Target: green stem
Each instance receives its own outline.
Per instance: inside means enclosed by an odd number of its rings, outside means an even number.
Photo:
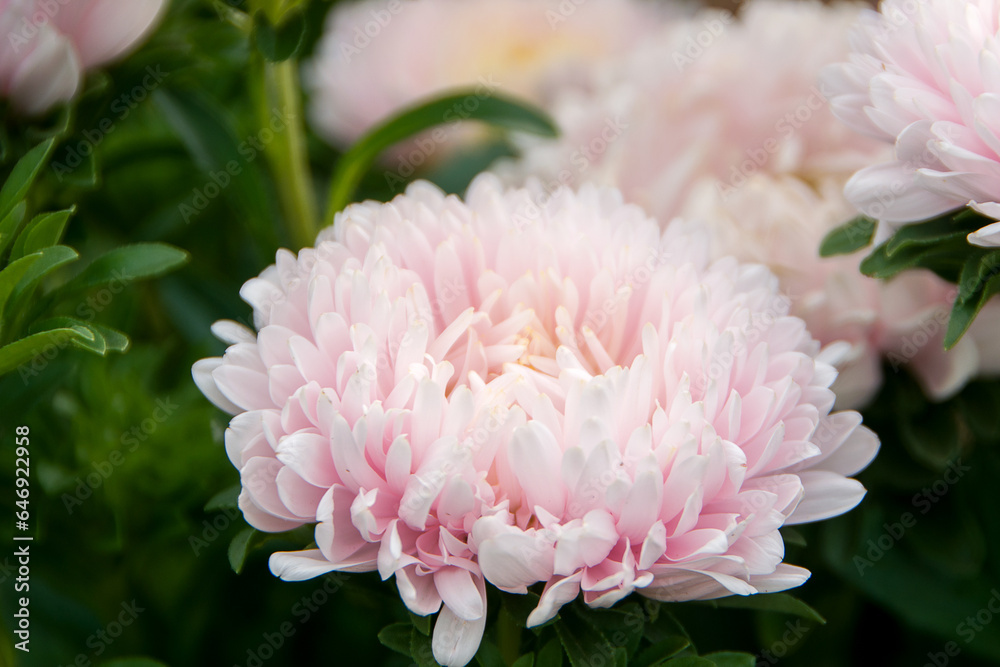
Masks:
[[[497,641],[501,655],[506,665],[511,665],[521,657],[521,629],[517,624],[513,616],[508,612],[506,608],[501,607],[498,617],[497,624]]]
[[[295,60],[289,60],[277,63],[268,62],[259,54],[253,54],[251,89],[254,93],[258,126],[274,132],[272,140],[266,144],[264,151],[273,173],[283,214],[293,243],[297,248],[312,245],[318,232],[318,212],[305,142],[305,132],[300,85]],[[251,10],[264,10],[272,22],[277,24],[285,3],[272,0],[258,0],[251,3]],[[271,123],[279,117],[284,128],[276,131]]]

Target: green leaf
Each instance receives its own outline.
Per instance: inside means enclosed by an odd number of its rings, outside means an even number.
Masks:
[[[394,651],[408,657],[410,656],[410,643],[412,627],[409,623],[402,622],[400,623],[394,623],[384,627],[378,634],[378,639],[381,644]]]
[[[852,253],[870,244],[876,229],[877,222],[871,218],[861,215],[829,232],[821,242],[819,253],[821,257],[827,257]]]
[[[780,533],[785,544],[803,547],[808,546],[805,537],[797,530],[788,526],[784,526],[780,529]]]
[[[966,258],[961,271],[958,282],[959,291],[956,298],[961,301],[967,301],[982,289],[987,281],[1000,273],[1000,250],[990,250],[975,248]]]
[[[535,662],[535,658],[534,654],[528,654],[521,657],[512,664],[511,667],[534,667]]]
[[[475,655],[475,659],[480,667],[507,667],[499,648],[492,642],[487,639],[483,639]]]
[[[633,655],[637,649],[642,638],[645,621],[645,614],[640,604],[633,602],[626,602],[609,609],[601,609],[579,608],[580,615],[603,634],[608,639],[612,646],[625,648],[628,655]]]
[[[78,259],[78,254],[71,248],[59,245],[46,248],[30,256],[38,256],[37,260],[33,263],[11,292],[5,308],[5,319],[11,313],[15,315],[18,313],[19,302],[33,293],[42,279],[59,268]]]
[[[752,654],[733,652],[716,652],[702,656],[718,667],[754,667],[756,664],[756,657]]]
[[[890,256],[888,252],[888,241],[877,246],[861,263],[860,268],[861,272],[870,277],[880,279],[888,279],[905,270],[918,266],[921,257],[926,254],[926,249],[922,247],[915,247],[911,246],[899,249]]]
[[[50,138],[28,151],[17,163],[0,190],[0,218],[4,218],[19,203],[26,197],[28,191],[46,162],[55,144],[55,138]]]
[[[15,238],[18,230],[25,217],[27,205],[24,201],[17,203],[9,213],[0,220],[0,259],[11,245]]]
[[[987,280],[976,293],[972,294],[967,300],[956,299],[952,307],[944,342],[944,347],[947,351],[954,347],[971,325],[978,313],[993,296],[1000,292],[1000,275],[995,275]]]
[[[486,91],[481,93],[475,89],[467,89],[407,108],[371,130],[358,141],[339,161],[332,180],[329,197],[326,224],[332,224],[335,214],[351,202],[357,187],[364,175],[382,152],[394,145],[421,132],[440,125],[456,123],[461,120],[476,120],[497,127],[549,137],[557,136],[558,130],[545,112],[529,104]]]
[[[39,214],[28,223],[18,237],[11,252],[11,259],[16,259],[42,250],[55,245],[61,240],[70,217],[75,211],[75,206],[69,209],[49,213]]]
[[[785,593],[773,593],[769,594],[759,594],[748,596],[732,596],[715,600],[714,602],[718,607],[744,609],[783,613],[815,621],[821,624],[826,624],[825,619],[815,610],[803,601]]]
[[[33,324],[28,333],[33,333],[55,329],[83,329],[89,331],[93,340],[78,343],[85,349],[104,357],[108,351],[108,344],[102,332],[93,324],[71,317],[55,317]]]
[[[692,656],[685,656],[668,660],[657,664],[655,667],[663,666],[664,667],[716,667],[716,664],[707,658]]]
[[[630,663],[630,667],[647,667],[673,657],[677,655],[692,645],[686,637],[680,636],[672,636],[658,642],[647,648],[638,654],[634,660]]]
[[[540,649],[538,653],[538,658],[536,662],[536,667],[562,667],[563,661],[563,649],[561,643],[558,639],[553,639]]]
[[[62,328],[35,333],[0,348],[0,375],[10,372],[25,363],[33,360],[47,349],[54,347],[61,350],[70,344],[85,348],[93,344],[94,334],[89,329],[79,328]]]
[[[19,259],[11,263],[0,272],[0,314],[2,314],[6,303],[15,287],[23,278],[34,263],[42,257],[41,253],[36,253]]]
[[[251,540],[257,533],[256,528],[248,527],[239,532],[232,540],[228,548],[228,556],[231,567],[236,574],[240,574],[250,551]]]
[[[410,640],[410,655],[418,667],[441,667],[434,658],[432,646],[430,638],[420,633],[415,629],[411,629]]]
[[[229,509],[238,508],[238,498],[242,488],[241,484],[236,484],[219,492],[210,499],[204,507],[204,511],[208,512]]]
[[[513,594],[502,594],[502,604],[518,626],[522,628],[527,627],[527,620],[529,615],[538,605],[540,599],[540,595],[530,592],[523,595]]]
[[[608,664],[616,661],[616,651],[606,637],[578,614],[576,609],[572,608],[570,613],[565,614],[562,620],[554,625],[557,634],[569,659],[571,667],[591,667],[591,660],[593,656],[601,656]]]
[[[418,630],[422,634],[426,636],[430,636],[432,628],[432,615],[419,616],[410,611],[409,614],[412,626]]]
[[[258,11],[253,17],[252,40],[257,49],[268,62],[280,62],[296,56],[302,46],[306,27],[303,11],[299,10],[288,12],[277,27],[271,24],[264,11]]]
[[[83,290],[99,286],[107,285],[116,280],[123,284],[138,280],[142,280],[160,276],[178,268],[189,260],[189,254],[184,250],[162,243],[140,243],[114,249],[97,258],[67,284],[66,289],[73,290]]]

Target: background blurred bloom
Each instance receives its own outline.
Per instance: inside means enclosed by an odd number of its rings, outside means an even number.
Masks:
[[[529,0],[368,0],[336,6],[329,16],[317,57],[307,67],[307,83],[312,92],[311,115],[316,130],[338,145],[348,145],[374,124],[417,100],[455,87],[479,87],[487,92],[517,96],[536,103],[546,103],[555,92],[570,87],[589,87],[603,65],[621,54],[640,37],[651,33],[659,22],[653,18],[663,11],[651,3],[632,0],[591,0],[581,3]]]
[[[907,275],[885,286],[858,273],[859,256],[819,259],[817,250],[825,233],[857,214],[841,193],[853,172],[892,156],[884,143],[847,131],[828,109],[829,90],[817,81],[822,68],[847,56],[847,34],[862,10],[858,5],[766,2],[749,2],[737,19],[714,10],[664,25],[659,39],[637,44],[609,85],[594,94],[570,90],[552,104],[564,137],[556,141],[522,138],[523,156],[496,169],[511,183],[537,173],[552,184],[590,179],[620,187],[628,200],[641,204],[664,222],[676,215],[705,221],[711,233],[715,256],[731,254],[742,260],[765,263],[780,277],[783,290],[793,298],[792,312],[806,320],[812,334],[824,343],[846,339],[853,347],[841,360],[836,388],[840,407],[860,407],[873,397],[881,383],[883,356],[895,367],[910,368],[930,396],[943,400],[961,388],[973,375],[1000,371],[1000,357],[982,325],[955,350],[945,353],[940,345],[952,290],[930,273]]]
[[[0,47],[0,90],[18,112],[28,115],[40,114],[59,103],[68,101],[77,93],[82,81],[84,71],[107,64],[135,47],[149,32],[159,19],[166,5],[165,0],[62,0],[47,2],[36,0],[0,0],[0,32],[6,36]]]
[[[889,225],[879,235],[885,237],[901,223],[923,220],[969,204],[987,216],[1000,219],[1000,120],[1000,45],[997,41],[999,4],[994,0],[955,2],[951,0],[884,0],[878,13],[865,10],[852,33],[853,50],[847,62],[829,67],[823,77],[831,92],[831,107],[837,116],[857,131],[895,144],[894,159],[863,169],[847,184],[846,196],[864,213]],[[970,243],[992,246],[1000,244],[1000,225],[991,225],[969,235]]]

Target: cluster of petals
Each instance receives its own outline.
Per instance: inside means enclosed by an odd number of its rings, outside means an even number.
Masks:
[[[707,9],[691,18],[666,22],[659,38],[638,44],[596,94],[569,90],[551,105],[564,136],[556,140],[521,139],[522,155],[495,168],[507,183],[519,184],[528,176],[540,176],[550,187],[589,180],[620,188],[628,201],[638,203],[664,223],[675,216],[702,219],[713,239],[713,256],[733,255],[741,260],[766,264],[780,277],[782,290],[792,298],[792,313],[804,319],[812,335],[825,344],[843,339],[852,347],[837,363],[841,373],[835,386],[839,407],[863,407],[881,387],[884,362],[911,373],[934,400],[950,397],[976,375],[1000,371],[1000,352],[982,324],[953,350],[945,352],[941,344],[954,289],[929,272],[911,272],[887,284],[859,275],[860,254],[820,259],[817,250],[826,233],[858,214],[843,194],[844,186],[856,171],[892,158],[892,149],[883,142],[854,132],[835,117],[827,104],[835,88],[820,76],[825,68],[848,57],[850,31],[865,10],[856,4],[791,3],[754,0],[744,5],[738,17]],[[998,306],[989,303],[986,316],[994,319]]]
[[[894,153],[889,160],[860,170],[847,184],[846,195],[863,213],[884,223],[881,236],[906,223],[922,220],[968,205],[991,218],[1000,219],[1000,79],[1000,2],[993,0],[884,0],[878,12],[866,10],[851,35],[852,52],[845,62],[833,65],[824,72],[824,81],[831,90],[831,110],[854,130],[894,144]],[[990,224],[969,235],[970,243],[985,246],[1000,246],[1000,224]]]
[[[198,361],[192,372],[205,395],[234,416],[226,435],[226,450],[242,476],[241,508],[251,525],[272,532],[315,522],[316,549],[272,554],[271,570],[293,581],[332,571],[375,571],[395,579],[402,599],[416,615],[440,611],[433,635],[434,656],[442,665],[465,665],[478,649],[486,618],[485,583],[516,594],[544,582],[544,593],[529,622],[542,624],[582,591],[591,606],[607,606],[635,591],[657,599],[681,600],[781,590],[803,583],[809,572],[785,563],[780,526],[835,516],[858,504],[865,489],[850,477],[869,463],[879,444],[856,412],[832,412],[834,369],[828,362],[843,346],[822,349],[788,308],[769,269],[728,258],[711,262],[701,225],[676,221],[665,229],[614,190],[590,187],[547,194],[538,185],[506,191],[493,176],[480,176],[462,201],[420,181],[388,204],[368,202],[347,207],[311,249],[279,253],[276,264],[246,283],[240,295],[254,308],[254,330],[224,320],[214,332],[230,345],[223,357]]]
[[[306,80],[312,94],[311,117],[316,130],[339,145],[349,144],[376,123],[416,101],[457,88],[474,88],[479,97],[468,100],[468,107],[459,106],[443,120],[452,124],[468,116],[481,99],[501,93],[544,105],[557,92],[570,87],[589,88],[605,64],[620,56],[638,39],[651,33],[661,12],[653,3],[630,0],[589,0],[578,4],[549,0],[406,0],[365,0],[337,5],[331,12],[315,58],[308,64]]]
[[[85,71],[104,65],[117,59],[135,47],[157,23],[166,5],[166,0],[0,0],[0,32],[5,36],[0,48],[0,95],[9,100],[15,110],[26,115],[40,114],[60,103],[67,102],[77,94]]]

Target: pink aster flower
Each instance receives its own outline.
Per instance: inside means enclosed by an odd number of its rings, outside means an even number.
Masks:
[[[165,0],[62,0],[47,2],[36,0],[0,0],[0,31],[6,36],[0,48],[0,94],[9,99],[16,110],[25,115],[39,114],[60,103],[69,101],[78,91],[85,71],[111,62],[135,47],[149,32],[159,19],[166,5]]]
[[[217,323],[214,332],[231,345],[223,358],[199,361],[192,372],[205,395],[235,416],[226,435],[226,448],[242,476],[241,507],[250,524],[272,532],[316,521],[316,549],[272,555],[271,570],[285,579],[301,579],[332,571],[378,570],[384,579],[394,575],[403,601],[416,614],[440,612],[433,636],[434,657],[443,665],[464,665],[475,655],[485,623],[485,581],[512,592],[537,582],[549,582],[535,623],[583,589],[590,604],[607,605],[636,589],[659,599],[682,599],[782,589],[804,582],[806,571],[783,564],[780,525],[837,515],[858,503],[865,490],[849,477],[872,459],[878,443],[854,412],[831,413],[833,371],[800,320],[789,316],[774,277],[763,267],[707,260],[707,239],[693,226],[677,222],[665,230],[614,191],[587,187],[546,197],[539,187],[506,191],[490,176],[475,180],[464,202],[420,181],[388,204],[366,203],[348,207],[310,250],[279,253],[276,264],[245,285],[241,294],[253,307],[256,332],[230,322]]]
[[[602,64],[624,52],[637,37],[649,34],[657,23],[653,4],[634,0],[594,0],[573,4],[547,0],[369,0],[338,5],[331,13],[316,57],[307,68],[307,82],[312,90],[311,118],[318,131],[336,144],[348,145],[374,124],[413,102],[458,87],[474,87],[484,96],[502,93],[542,104],[551,94],[566,87],[588,87]],[[464,111],[460,108],[443,121],[460,120]]]
[[[847,62],[829,67],[824,78],[831,91],[832,111],[855,130],[895,144],[894,159],[860,170],[847,185],[846,195],[863,213],[886,223],[882,237],[903,223],[926,219],[969,204],[987,216],[1000,220],[1000,125],[997,120],[1000,103],[1000,44],[997,40],[999,3],[994,0],[883,0],[879,12],[865,11],[851,36],[854,49]],[[988,246],[1000,245],[1000,224],[991,224],[968,236],[971,243]]]

